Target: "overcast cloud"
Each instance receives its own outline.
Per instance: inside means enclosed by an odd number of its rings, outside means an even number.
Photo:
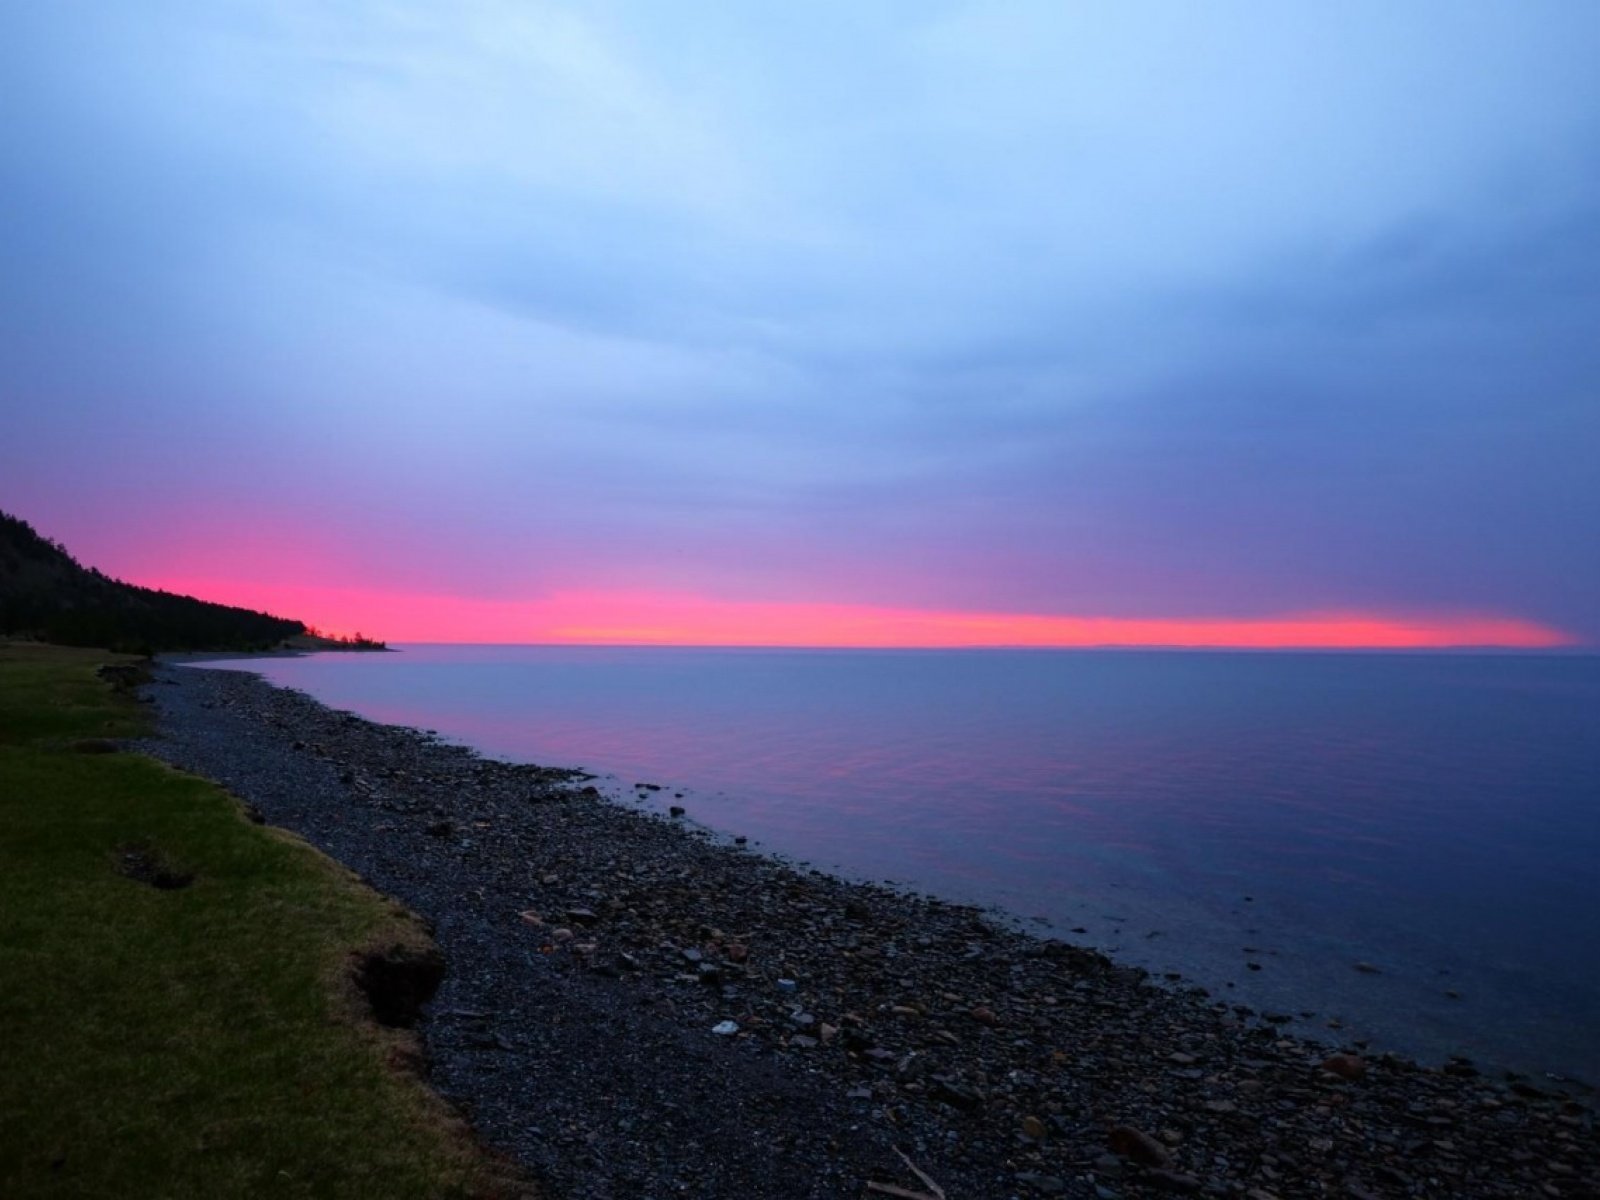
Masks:
[[[1600,637],[1600,6],[1578,3],[692,5],[148,0],[140,3],[0,5],[0,501],[97,563],[135,578],[317,571],[333,583],[515,600],[563,588],[662,588],[722,597],[1056,613],[1247,616],[1341,609],[1498,612]]]

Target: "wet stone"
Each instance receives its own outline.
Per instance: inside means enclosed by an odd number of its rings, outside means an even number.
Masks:
[[[1345,1080],[1358,1080],[1367,1074],[1367,1065],[1360,1057],[1349,1054],[1336,1054],[1325,1059],[1321,1064],[1322,1071]]]

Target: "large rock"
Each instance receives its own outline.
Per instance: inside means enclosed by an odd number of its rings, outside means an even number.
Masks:
[[[1345,1080],[1358,1080],[1366,1075],[1367,1067],[1365,1061],[1358,1056],[1342,1053],[1331,1056],[1322,1062],[1321,1070]]]
[[[1154,1137],[1132,1126],[1120,1125],[1110,1130],[1108,1137],[1108,1146],[1117,1154],[1132,1161],[1154,1167],[1163,1167],[1169,1164],[1170,1156],[1165,1147]]]

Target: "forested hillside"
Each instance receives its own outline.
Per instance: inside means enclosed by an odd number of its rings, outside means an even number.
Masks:
[[[44,537],[23,520],[0,511],[0,635],[29,636],[63,645],[103,647],[135,652],[215,649],[244,650],[273,648],[292,636],[307,634],[306,625],[298,621],[121,582],[76,562],[62,545]]]

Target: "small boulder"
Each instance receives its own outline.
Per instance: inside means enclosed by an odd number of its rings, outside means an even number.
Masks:
[[[929,1093],[933,1099],[940,1101],[962,1111],[972,1111],[981,1106],[981,1097],[969,1087],[953,1078],[935,1076]]]
[[[1152,1136],[1132,1126],[1119,1125],[1109,1131],[1108,1144],[1111,1150],[1126,1159],[1152,1167],[1165,1167],[1170,1161],[1170,1155],[1164,1146]]]
[[[1321,1063],[1320,1070],[1346,1080],[1358,1080],[1366,1074],[1367,1067],[1365,1061],[1358,1056],[1340,1053],[1329,1057]]]
[[[1160,1190],[1181,1195],[1191,1195],[1199,1193],[1203,1186],[1202,1181],[1196,1176],[1165,1170],[1154,1170],[1146,1177],[1149,1184]]]
[[[1017,1181],[1036,1192],[1045,1195],[1059,1195],[1065,1192],[1067,1187],[1066,1181],[1059,1177],[1047,1175],[1037,1172],[1019,1172],[1016,1177]]]

